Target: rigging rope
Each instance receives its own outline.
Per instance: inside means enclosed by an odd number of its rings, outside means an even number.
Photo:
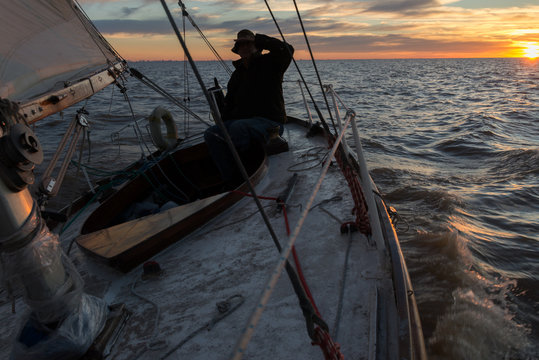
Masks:
[[[286,270],[298,299],[307,323],[307,330],[314,344],[320,345],[327,359],[339,359],[343,357],[338,348],[331,340],[328,326],[315,312],[312,304],[299,280],[298,275],[288,260],[293,245],[304,222],[314,198],[329,167],[329,161],[325,164],[323,173],[318,182],[303,214],[295,229],[294,234],[285,248],[281,248],[279,241],[257,196],[253,186],[220,116],[217,108],[204,84],[196,66],[189,52],[165,1],[161,0],[162,5],[173,29],[189,61],[211,109],[215,120],[221,129],[235,161],[259,210],[277,248],[281,254],[280,260],[264,292],[257,308],[250,319],[243,336],[236,346],[233,357],[237,359],[241,358],[252,335],[255,327],[283,269]],[[334,155],[345,133],[341,132],[331,153],[330,160]],[[319,110],[317,111],[329,136],[332,135]],[[349,117],[345,127],[349,124],[351,117]],[[333,123],[335,131],[336,125]]]
[[[188,69],[188,64],[186,55],[184,54],[183,68],[184,90],[184,94],[183,101],[188,109],[191,101],[190,96],[189,78]],[[184,111],[184,133],[188,135],[189,129],[189,113]],[[183,30],[184,38],[186,38],[186,25],[185,16],[182,16],[182,26]],[[181,4],[182,8],[182,14],[184,9],[183,4]]]
[[[293,0],[298,17],[304,36],[311,58],[320,87],[325,101],[328,112],[329,112],[330,118],[335,129],[335,124],[333,118],[326,95],[324,89],[319,73],[310,44],[310,43],[307,36],[300,13],[296,3],[296,0]]]
[[[75,152],[77,143],[81,132],[90,125],[84,115],[89,115],[84,106],[81,109],[77,110],[77,114],[69,125],[45,171],[41,177],[41,183],[39,187],[39,197],[38,202],[42,207],[49,198],[56,196],[62,184],[72,158]],[[69,140],[70,141],[65,154],[59,171],[56,177],[51,176],[55,168],[60,156],[64,150]],[[85,133],[83,133],[83,142],[80,149],[80,156],[81,158],[84,144],[84,137]]]
[[[331,134],[329,127],[324,118],[320,110],[317,105],[304,77],[296,61],[292,55],[292,60],[299,74],[302,81],[305,85],[307,91],[317,114],[320,119],[323,126],[328,135]],[[284,42],[286,42],[284,35],[280,28],[276,19],[267,1],[268,0],[264,0],[264,1],[271,16]],[[336,127],[330,112],[330,117],[332,122],[333,128],[337,133]]]
[[[315,325],[314,330],[314,336],[312,337],[313,343],[311,344],[320,346],[324,354],[326,360],[335,359],[335,360],[344,359],[344,358],[340,352],[340,348],[338,344],[334,343],[327,329],[322,326]],[[321,320],[322,316],[318,308],[305,278],[299,258],[294,245],[293,244],[291,250],[296,270],[297,273],[302,286],[312,306],[314,311]],[[287,204],[283,202],[278,198],[274,197],[258,196],[261,199],[276,201],[281,207],[283,214],[287,235],[290,236],[290,228],[286,208]],[[240,195],[252,197],[254,195],[235,190],[231,192],[242,194]]]
[[[258,208],[275,245],[280,252],[282,251],[279,241],[266,213],[256,195],[255,190],[243,165],[238,153],[222,120],[216,105],[212,100],[210,95],[204,84],[196,66],[188,50],[169,10],[165,0],[160,0],[171,25],[190,63],[210,107],[215,120],[221,129],[226,140],[228,146],[239,169],[241,174],[245,181],[250,193],[253,194],[253,198]],[[315,314],[311,304],[307,298],[306,294],[299,281],[297,273],[285,257],[282,265],[286,270],[307,321],[309,335],[314,338],[313,329],[315,324],[322,327],[327,330],[327,324]]]
[[[217,51],[212,45],[202,31],[195,22],[194,20],[187,11],[185,6],[181,0],[179,0],[178,3],[182,10],[182,15],[190,21],[192,25],[197,31],[206,44],[215,56],[221,65],[228,74],[229,76],[232,74],[232,70],[230,68],[222,58]]]
[[[139,80],[151,89],[162,95],[162,96],[166,98],[199,121],[203,123],[208,126],[211,126],[212,124],[206,121],[199,116],[191,110],[185,105],[183,104],[177,99],[160,87],[154,82],[134,68],[129,68],[130,74]]]
[[[155,165],[159,170],[162,175],[168,183],[171,186],[175,189],[180,196],[178,199],[184,201],[188,201],[189,197],[180,189],[175,185],[173,181],[169,178],[159,164],[159,161],[154,158],[148,146],[144,140],[141,132],[137,122],[136,123],[135,114],[133,108],[125,87],[117,83],[118,86],[122,89],[121,91],[124,95],[125,100],[128,102],[134,122],[135,126],[134,127],[136,133],[138,128],[138,131],[140,136],[140,140],[145,146],[149,154],[148,157],[150,159],[155,163]],[[143,174],[148,182],[157,189],[147,176],[143,172]],[[157,175],[153,174],[153,170],[152,172],[154,178],[159,184],[159,180],[157,180]]]
[[[157,158],[151,158],[136,170],[129,170],[131,165],[124,169],[119,171],[108,171],[92,167],[88,165],[79,163],[71,159],[71,163],[79,167],[83,167],[84,169],[88,169],[91,175],[100,176],[105,176],[110,178],[109,182],[101,185],[96,189],[92,197],[77,213],[71,220],[64,225],[60,232],[61,235],[78,217],[90,205],[103,193],[112,187],[117,186],[127,181],[131,180],[140,175],[144,177],[147,182],[153,187],[153,189],[159,193],[159,189],[151,180],[148,176],[144,174],[147,169],[161,160],[161,157]],[[75,238],[71,242],[68,249],[67,254],[69,253]],[[165,154],[165,156],[169,156],[169,154]]]
[[[118,61],[125,62],[125,61],[121,56],[109,42],[105,39],[101,33],[95,26],[77,0],[74,0],[75,9],[79,10],[80,12],[74,11],[81,23],[85,28],[91,36],[92,39],[95,43],[106,59],[108,59],[107,54],[103,51],[102,46],[103,46],[115,56]],[[100,43],[97,40],[99,39]]]
[[[353,180],[354,173],[351,174],[351,167],[346,156],[343,156],[344,150],[340,142],[336,157],[336,158],[340,159],[340,166],[343,173],[347,179],[348,183],[354,185],[350,187],[356,203],[356,209],[361,209],[360,198],[363,198],[362,204],[365,204],[363,193],[361,187],[357,178]],[[299,11],[295,0],[294,3],[304,36],[306,40],[318,80],[321,88],[334,130],[338,133],[337,129],[330,110],[328,102],[313,55]],[[329,145],[329,147],[332,147],[335,140],[335,135],[331,133],[327,124],[323,119],[319,109],[314,100],[310,91],[296,62],[292,56],[294,63],[307,90],[312,102],[326,132]],[[280,34],[285,42],[284,36],[279,26],[267,1],[268,0],[264,0],[265,3]],[[364,230],[370,232],[370,224],[367,228],[363,227]]]

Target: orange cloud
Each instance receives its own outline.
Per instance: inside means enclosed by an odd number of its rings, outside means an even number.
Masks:
[[[539,5],[515,6],[510,4],[504,8],[465,8],[457,5],[467,2],[448,0],[351,1],[340,0],[330,1],[313,0],[298,4],[316,56],[322,59],[440,57],[495,57],[524,56],[525,42],[539,42],[539,30],[537,26],[539,15]],[[105,1],[92,5],[92,1],[87,0],[83,2],[94,10],[89,14],[98,27],[125,58],[136,60],[164,59],[183,60],[183,54],[159,3],[144,1],[133,2]],[[274,36],[279,35],[266,7],[258,1],[249,0],[193,1],[197,8],[189,12],[224,59],[236,59],[235,55],[230,52],[231,42],[238,30],[245,27]],[[301,29],[298,23],[293,5],[290,1],[275,0],[269,3],[288,41],[297,48],[296,59],[308,58]],[[210,51],[205,50],[189,23],[188,42],[196,59],[214,59]],[[100,18],[99,12],[114,4],[116,12],[109,11]],[[177,5],[171,3],[171,9],[177,13]],[[118,14],[118,19],[110,18],[113,13]],[[181,19],[178,13],[176,21],[180,25]],[[133,4],[127,10],[126,3]]]

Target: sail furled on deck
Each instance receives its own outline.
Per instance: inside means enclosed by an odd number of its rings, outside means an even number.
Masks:
[[[123,60],[98,32],[73,0],[0,0],[0,33],[2,37],[0,41],[0,97],[21,103],[65,87],[80,79],[86,78],[95,73]]]

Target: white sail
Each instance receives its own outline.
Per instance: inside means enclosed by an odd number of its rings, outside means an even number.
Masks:
[[[73,0],[0,0],[0,33],[2,37],[0,44],[0,96],[20,103],[63,88],[80,79],[105,68],[121,60],[107,42],[103,39]]]

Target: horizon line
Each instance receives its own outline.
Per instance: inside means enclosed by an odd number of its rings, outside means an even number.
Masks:
[[[524,56],[506,56],[504,57],[421,57],[413,58],[415,57],[403,58],[340,58],[318,59],[314,59],[317,61],[345,61],[350,60],[354,61],[361,60],[426,60],[461,59],[516,59],[535,60],[539,60],[539,58],[531,58]],[[187,60],[169,59],[151,60],[145,59],[135,60],[123,59],[129,62],[187,62]],[[218,61],[220,60],[214,59],[194,59],[194,61],[203,62]],[[294,59],[297,61],[310,61],[313,59]],[[240,59],[224,59],[224,61],[230,61],[232,62]]]

